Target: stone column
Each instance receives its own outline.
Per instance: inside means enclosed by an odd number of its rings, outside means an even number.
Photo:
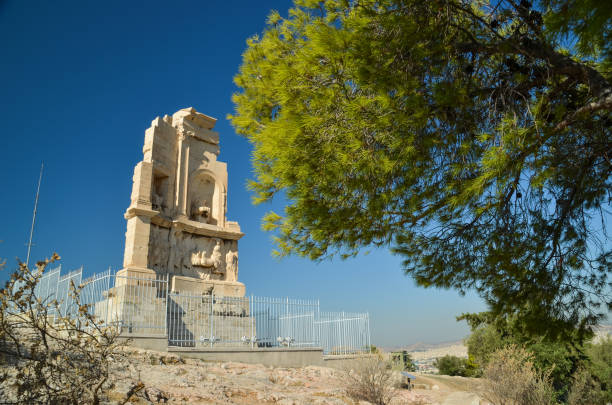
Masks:
[[[134,168],[133,187],[130,206],[126,212],[125,217],[127,221],[126,242],[124,254],[124,269],[119,272],[118,275],[129,275],[134,276],[141,275],[155,275],[154,271],[147,268],[149,251],[148,250],[150,234],[150,222],[151,218],[160,212],[152,210],[151,201],[151,193],[153,178],[153,164],[149,162],[141,162]]]
[[[144,215],[134,215],[127,219],[126,243],[124,255],[124,268],[137,268],[146,269],[148,262],[148,250],[150,234],[150,220],[151,216]]]
[[[176,197],[175,204],[177,208],[177,212],[181,216],[189,217],[189,210],[187,198],[188,198],[188,180],[189,174],[188,170],[189,166],[189,148],[188,141],[184,134],[179,133],[178,144],[178,154],[176,176]]]

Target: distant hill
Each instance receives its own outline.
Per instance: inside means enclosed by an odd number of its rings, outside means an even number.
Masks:
[[[454,341],[448,341],[436,343],[431,343],[419,342],[407,345],[400,346],[380,347],[385,352],[393,352],[400,351],[417,352],[438,351],[447,348],[460,346],[464,346],[464,340],[456,340]],[[612,324],[605,324],[595,327],[595,341],[599,340],[606,336],[612,337]]]
[[[409,352],[420,352],[439,349],[451,346],[463,345],[463,340],[458,340],[454,341],[449,341],[437,343],[431,343],[419,342],[408,345],[391,347],[385,347],[381,349],[386,352],[402,351],[405,350]]]
[[[595,334],[594,341],[597,342],[606,337],[612,337],[612,325],[600,325],[595,328]]]

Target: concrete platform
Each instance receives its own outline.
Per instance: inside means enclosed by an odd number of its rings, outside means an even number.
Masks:
[[[187,358],[194,358],[209,361],[229,362],[227,361],[257,364],[280,367],[302,367],[311,365],[324,366],[323,353],[322,348],[242,348],[238,347],[226,348],[198,348],[168,347],[168,352]]]

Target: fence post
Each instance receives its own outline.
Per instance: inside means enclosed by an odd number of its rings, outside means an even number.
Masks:
[[[317,302],[316,311],[316,322],[318,322],[319,323],[315,323],[317,330],[317,337],[316,337],[318,341],[317,344],[318,346],[322,347],[321,336],[321,332],[322,326],[320,322],[320,301],[318,298]]]
[[[367,346],[368,352],[371,351],[371,347],[370,332],[369,316],[369,312],[366,313],[367,340]]]
[[[341,318],[341,324],[340,322],[341,330],[341,348],[342,354],[346,354],[346,348],[345,344],[346,338],[346,328],[345,315],[344,311],[342,311]]]
[[[105,316],[104,323],[105,321],[105,326],[108,327],[110,323],[109,320],[109,307],[111,298],[110,295],[110,287],[111,269],[109,265],[108,273],[105,278],[106,278],[106,286],[105,290],[106,292],[105,307],[104,316]]]
[[[254,348],[255,333],[254,328],[254,323],[253,310],[252,310],[254,303],[253,295],[251,295],[249,305],[249,315],[251,319],[251,348]]]
[[[166,335],[168,339],[169,337],[168,324],[168,315],[169,295],[169,274],[167,273],[165,278],[166,286],[165,297],[164,297],[166,305],[164,317],[164,332]]]
[[[60,312],[61,308],[61,303],[59,299],[59,288],[61,281],[61,269],[60,267],[60,272],[58,276],[58,281],[56,285],[55,300],[58,304],[57,304],[55,309],[54,310],[54,318],[53,323],[55,324],[58,316],[58,312]]]
[[[211,289],[210,298],[210,315],[209,319],[210,329],[210,340],[209,338],[210,343],[210,347],[213,347],[214,331],[214,324],[213,326],[214,320],[214,307],[213,309],[214,303],[214,294],[212,290]]]
[[[46,292],[45,291],[44,296],[41,291],[41,296],[45,297],[45,301],[46,303],[49,299],[49,289],[50,281],[51,280],[47,279]]]

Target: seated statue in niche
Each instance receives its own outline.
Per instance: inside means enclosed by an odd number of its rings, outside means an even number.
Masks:
[[[153,184],[151,195],[152,208],[157,211],[164,212],[167,207],[164,200],[164,195],[166,194],[167,186],[166,178],[162,177],[158,175],[154,175]]]
[[[211,208],[206,200],[194,199],[191,205],[190,214],[190,218],[193,220],[205,223],[209,223],[211,218]]]
[[[163,198],[161,195],[154,191],[152,194],[152,209],[160,211],[164,211],[164,203]]]

